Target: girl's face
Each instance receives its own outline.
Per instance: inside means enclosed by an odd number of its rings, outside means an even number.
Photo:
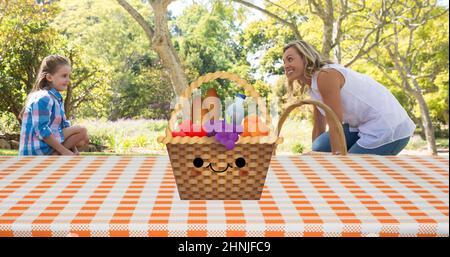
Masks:
[[[47,74],[47,77],[46,77],[49,82],[51,82],[53,88],[54,88],[58,91],[63,91],[67,90],[67,88],[70,82],[71,67],[68,65],[62,65],[62,66],[58,68],[56,72],[53,74]]]
[[[297,51],[294,46],[292,46],[285,51],[283,55],[283,59],[285,71],[285,73],[289,81],[300,80],[304,77],[304,61]]]

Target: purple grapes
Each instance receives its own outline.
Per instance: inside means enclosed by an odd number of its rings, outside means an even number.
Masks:
[[[239,138],[239,136],[237,133],[233,132],[217,132],[215,136],[215,138],[220,144],[224,145],[227,150],[232,150],[234,147]]]
[[[214,121],[209,121],[204,124],[204,128],[207,132],[207,136],[214,136],[217,141],[221,144],[224,145],[227,150],[232,150],[239,139],[239,135],[242,133],[243,129],[242,125],[234,124],[229,124],[222,120]]]

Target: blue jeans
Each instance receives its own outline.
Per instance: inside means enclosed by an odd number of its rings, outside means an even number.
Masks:
[[[355,143],[359,140],[358,132],[349,132],[349,124],[344,124],[343,127],[348,153],[357,154],[363,154],[386,155],[396,155],[408,144],[410,137],[405,138],[401,139],[395,141],[381,146],[377,148],[371,149],[364,148]],[[312,150],[320,152],[331,152],[331,149],[329,132],[323,133],[315,139],[312,145]]]

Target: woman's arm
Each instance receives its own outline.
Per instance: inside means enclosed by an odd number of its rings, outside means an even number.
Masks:
[[[322,97],[324,103],[332,109],[336,114],[341,124],[343,120],[342,102],[341,104],[340,90],[345,81],[341,73],[333,69],[330,69],[319,72],[317,82],[319,91]],[[332,120],[330,116],[326,116],[325,118],[328,124],[329,128],[332,153],[336,153],[337,149],[336,147],[338,143],[338,131]]]
[[[312,133],[312,141],[313,141],[319,136],[326,131],[326,122],[325,118],[315,106],[313,108],[313,117],[314,121]]]

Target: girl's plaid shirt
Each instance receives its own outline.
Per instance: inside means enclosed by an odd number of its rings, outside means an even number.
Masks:
[[[23,115],[19,148],[19,155],[46,155],[51,154],[53,150],[43,139],[53,135],[61,144],[64,140],[64,135],[62,129],[70,126],[70,122],[66,120],[63,101],[61,94],[55,89],[54,88],[47,90],[42,90],[32,93],[29,98]]]

